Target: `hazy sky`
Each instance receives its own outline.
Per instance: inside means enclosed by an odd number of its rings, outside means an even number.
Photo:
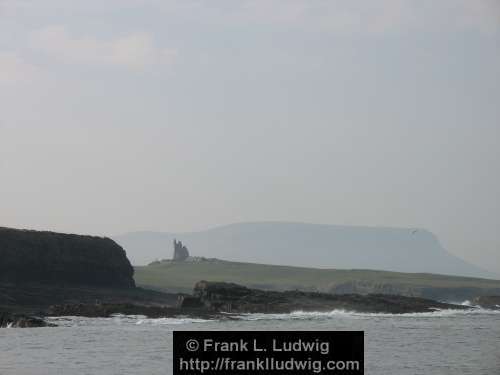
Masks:
[[[0,0],[0,225],[6,226],[111,235],[134,230],[184,231],[240,221],[281,220],[319,223],[428,228],[437,234],[448,251],[500,274],[500,3],[496,0],[271,1],[57,0]]]

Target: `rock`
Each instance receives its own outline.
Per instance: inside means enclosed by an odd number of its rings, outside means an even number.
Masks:
[[[140,316],[141,315],[151,318],[159,318],[183,316],[187,316],[206,318],[215,318],[220,316],[207,310],[196,308],[186,307],[182,308],[170,306],[157,305],[135,304],[123,303],[125,304],[86,304],[79,303],[73,304],[55,305],[50,307],[47,314],[49,316],[74,316],[97,317],[108,317],[119,314]]]
[[[0,227],[0,282],[7,283],[27,283],[32,282],[62,285],[87,285],[130,288],[135,286],[133,275],[133,269],[123,249],[111,239],[98,237],[14,229]]]
[[[94,303],[94,304],[75,303],[75,304],[52,305],[48,310],[48,316],[74,316],[97,317],[108,317],[115,314],[134,315],[144,315],[150,317],[162,317],[170,315],[170,308],[167,307],[139,305],[127,303],[107,304]]]
[[[486,309],[491,309],[500,310],[500,296],[480,296],[472,300],[472,305],[477,306],[479,306]]]
[[[177,306],[180,308],[200,308],[205,307],[200,299],[200,298],[189,296],[184,295],[180,295],[178,299]]]
[[[176,239],[175,238],[173,242],[174,246],[174,251],[173,258],[171,258],[175,261],[182,261],[186,260],[189,256],[189,252],[187,248],[187,247],[182,244],[182,241],[176,241]]]
[[[392,295],[372,294],[364,295],[354,294],[336,295],[313,292],[291,291],[280,292],[274,291],[265,291],[247,288],[240,285],[230,283],[199,281],[194,288],[194,295],[209,310],[221,312],[244,313],[288,313],[299,310],[310,311],[331,311],[337,309],[360,312],[377,313],[391,313],[395,314],[421,312],[431,312],[437,309],[467,309],[467,307],[437,302],[429,299]]]
[[[50,324],[40,318],[22,315],[10,314],[4,313],[0,313],[0,328],[33,328],[55,326],[52,324]]]
[[[179,295],[138,288],[108,288],[92,286],[66,286],[35,284],[0,284],[0,316],[4,316],[5,326],[13,320],[6,321],[5,316],[10,315],[34,317],[63,316],[107,317],[113,314],[143,315],[157,317],[172,316],[175,312]],[[183,309],[183,314],[190,313],[190,309]],[[23,325],[23,321],[12,326]],[[203,310],[198,314],[207,315]],[[35,322],[29,324],[34,326]]]

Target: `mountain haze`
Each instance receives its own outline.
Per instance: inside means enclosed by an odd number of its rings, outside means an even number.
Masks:
[[[197,232],[175,233],[147,232],[131,232],[113,238],[125,249],[133,265],[144,265],[156,259],[171,258],[173,250],[172,243],[174,239],[183,240],[192,255],[243,262],[309,267],[347,269],[371,269],[404,272],[420,272],[479,277],[494,277],[496,276],[451,254],[444,249],[435,235],[427,230],[411,228],[393,228],[346,226],[276,222],[256,222],[232,224]]]

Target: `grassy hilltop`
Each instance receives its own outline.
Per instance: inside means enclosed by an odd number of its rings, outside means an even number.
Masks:
[[[479,295],[488,295],[500,294],[500,281],[484,279],[419,273],[404,273],[368,270],[355,270],[321,269],[234,262],[218,260],[204,260],[206,261],[182,262],[161,261],[147,266],[135,267],[135,281],[140,286],[165,291],[190,293],[195,283],[200,280],[232,282],[255,288],[270,290],[312,290],[335,293],[375,293],[398,294],[453,300],[469,299]]]

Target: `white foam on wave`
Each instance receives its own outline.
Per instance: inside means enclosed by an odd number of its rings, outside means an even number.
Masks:
[[[137,325],[145,324],[160,325],[176,325],[194,323],[204,323],[214,321],[212,320],[203,319],[189,318],[184,318],[178,317],[176,318],[162,318],[150,319],[152,318],[141,319],[136,322]]]
[[[434,309],[434,311],[426,312],[395,314],[389,313],[366,313],[340,309],[325,312],[305,311],[298,310],[291,313],[272,314],[268,313],[228,314],[234,319],[245,321],[274,320],[321,320],[337,318],[365,319],[370,318],[444,318],[463,316],[484,315],[500,315],[500,309],[496,310],[482,308],[468,305],[463,303],[464,306],[469,306],[469,309]],[[106,318],[92,318],[73,316],[50,317],[46,319],[49,323],[54,323],[58,326],[66,327],[85,326],[107,325],[111,324],[124,325],[150,325],[161,326],[191,324],[197,324],[218,321],[218,319],[209,319],[193,318],[186,316],[181,316],[165,318],[148,318],[142,315],[130,315],[116,314]]]
[[[472,307],[480,309],[481,307],[478,305],[473,305],[471,301],[470,300],[460,301],[451,301],[443,300],[439,302],[441,302],[456,305],[464,306],[468,307]]]
[[[407,313],[400,314],[384,313],[366,313],[344,310],[334,310],[327,312],[294,311],[294,312],[287,314],[242,314],[237,317],[243,320],[253,321],[260,320],[312,320],[334,318],[342,317],[351,318],[371,318],[376,317],[385,318],[438,318],[468,315],[493,315],[500,314],[500,310],[493,310],[478,308],[474,308],[465,310],[457,309],[436,309],[431,312]]]
[[[110,317],[104,318],[94,318],[74,316],[70,316],[50,317],[46,319],[49,322],[61,327],[89,326],[106,325],[112,324],[121,325],[147,325],[145,324],[154,325],[177,325],[193,323],[203,323],[212,321],[210,320],[185,317],[167,318],[148,318],[143,315],[133,315],[115,314]]]
[[[111,315],[111,317],[121,319],[144,319],[148,318],[144,315],[127,315],[118,313],[116,314]]]

